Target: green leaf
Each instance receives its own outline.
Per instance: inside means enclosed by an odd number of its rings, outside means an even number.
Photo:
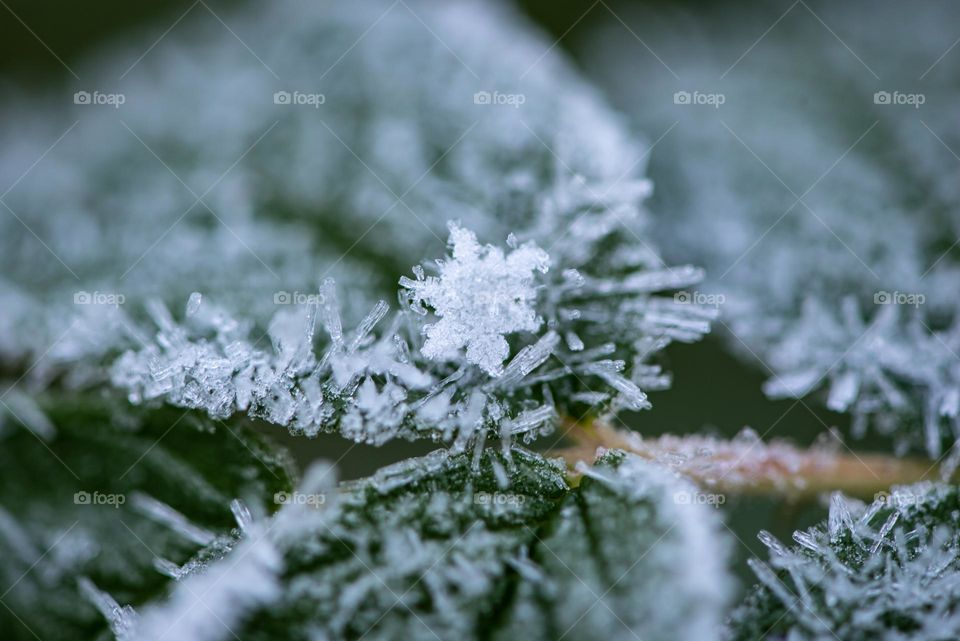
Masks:
[[[287,456],[245,426],[217,423],[193,413],[167,408],[155,410],[133,409],[115,398],[86,395],[58,395],[55,403],[41,399],[40,406],[15,392],[4,402],[15,423],[3,426],[0,462],[4,482],[0,488],[0,574],[2,585],[0,624],[5,639],[44,639],[110,638],[107,623],[93,602],[101,590],[125,604],[138,604],[158,595],[170,581],[157,567],[167,561],[168,572],[194,555],[202,545],[224,545],[236,524],[229,508],[232,499],[243,499],[254,511],[270,511],[274,493],[290,489],[293,476]],[[171,508],[184,517],[184,525],[170,524]],[[32,426],[44,425],[49,429],[39,432],[26,428],[16,416]]]
[[[704,496],[662,469],[638,457],[619,452],[605,455],[593,469],[588,469],[578,491],[567,496],[559,512],[539,537],[531,556],[550,580],[523,583],[509,626],[499,638],[554,639],[709,639],[715,636],[731,585],[727,572],[727,546],[715,510],[695,502],[694,497]]]
[[[960,516],[960,493],[956,486],[925,483],[897,488],[890,494],[880,494],[869,507],[834,494],[827,524],[793,534],[797,545],[788,548],[764,532],[760,538],[771,550],[769,564],[754,560],[750,562],[760,582],[730,617],[728,639],[747,641],[762,638],[797,641],[839,638],[844,641],[960,639],[960,534],[957,527]]]
[[[707,639],[718,627],[729,582],[725,569],[726,547],[717,529],[718,517],[710,507],[677,500],[676,494],[693,491],[663,468],[626,454],[607,455],[574,490],[567,486],[564,466],[516,446],[507,453],[488,450],[479,455],[438,452],[386,468],[367,480],[333,486],[329,468],[317,467],[274,519],[257,524],[240,548],[203,574],[186,579],[167,601],[152,606],[141,616],[138,638],[217,639],[364,639],[631,639]]]

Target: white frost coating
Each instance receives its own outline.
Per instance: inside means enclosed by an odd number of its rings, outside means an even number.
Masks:
[[[228,556],[206,567],[206,572],[187,576],[179,582],[168,601],[144,609],[128,639],[140,641],[220,641],[235,638],[231,628],[240,624],[246,615],[254,609],[271,603],[281,595],[279,575],[282,569],[282,556],[263,528],[254,527],[246,534],[246,538],[234,548]]]
[[[66,114],[46,113],[33,103],[13,106],[0,131],[0,168],[23,178],[4,199],[22,220],[0,216],[0,361],[5,364],[39,363],[24,381],[39,389],[51,382],[87,387],[109,382],[132,401],[199,409],[218,419],[247,414],[307,435],[334,430],[351,439],[379,445],[394,438],[433,438],[464,448],[481,436],[533,438],[553,428],[557,416],[645,408],[647,392],[665,387],[668,379],[650,362],[671,340],[694,341],[707,331],[716,310],[674,302],[672,290],[698,282],[699,269],[667,267],[648,243],[643,202],[653,188],[643,174],[646,150],[585,83],[503,3],[473,2],[436,3],[417,0],[387,12],[374,0],[286,10],[269,3],[248,6],[225,18],[265,63],[284,72],[281,88],[256,60],[237,58],[231,33],[172,32],[126,79],[123,125],[134,134],[117,136],[117,114],[83,107]],[[321,111],[270,102],[272,94],[315,86],[318,69],[325,69]],[[525,94],[523,109],[488,108],[474,102],[475,93],[492,90]],[[70,123],[79,121],[52,153],[25,175],[22,158],[39,158]],[[453,256],[439,263],[421,261],[444,254],[442,235],[454,216],[463,222],[451,228]],[[390,310],[398,277],[418,262],[402,293],[406,306]],[[28,226],[76,275],[38,252]],[[114,79],[123,73],[100,64],[84,76]],[[201,193],[212,182],[201,208],[184,184]],[[376,37],[362,37],[375,23]],[[425,24],[437,38],[423,38]],[[125,52],[101,59],[129,59]]]
[[[606,19],[592,37],[583,39],[586,66],[645,133],[663,138],[654,155],[660,207],[658,239],[671,260],[697,260],[710,274],[701,293],[720,299],[729,347],[751,361],[762,359],[770,397],[803,397],[814,393],[832,410],[852,413],[856,435],[869,428],[895,436],[902,447],[921,446],[935,459],[960,436],[960,409],[954,401],[960,393],[960,299],[957,295],[960,267],[955,243],[960,229],[960,189],[955,152],[960,146],[955,109],[960,93],[960,56],[943,54],[956,45],[957,3],[873,4],[823,2],[813,6],[817,19],[770,5],[760,10],[723,10],[701,6],[694,13],[667,6],[634,9]],[[745,46],[782,19],[782,25],[764,35],[761,55],[744,55]],[[697,95],[726,99],[718,109],[682,103]],[[637,43],[619,19],[645,35],[644,45]],[[923,38],[901,39],[902,33],[923,33]],[[676,74],[662,74],[661,58]]]
[[[536,272],[545,273],[549,266],[549,256],[533,242],[528,242],[505,255],[501,249],[493,246],[482,247],[473,232],[451,223],[449,243],[453,254],[447,261],[438,261],[439,276],[431,276],[415,280],[401,279],[401,285],[409,290],[412,304],[429,307],[441,320],[423,327],[427,339],[422,348],[423,355],[432,360],[453,359],[461,348],[466,347],[466,359],[492,376],[499,376],[510,349],[504,335],[516,332],[533,332],[539,329],[543,321],[538,315],[535,306],[537,291],[534,277]]]
[[[768,564],[754,559],[750,563],[762,587],[735,612],[732,619],[737,634],[726,638],[746,641],[762,631],[755,628],[756,618],[769,623],[775,618],[780,625],[769,636],[807,641],[837,638],[864,641],[876,639],[882,641],[955,639],[960,633],[960,617],[956,616],[960,592],[960,542],[955,526],[957,495],[955,486],[924,483],[894,488],[869,505],[837,495],[832,496],[827,525],[793,533],[797,546],[787,547],[765,531],[759,537],[770,553]]]
[[[469,478],[469,457],[442,450],[380,470],[373,477],[337,485],[333,467],[318,463],[308,470],[293,499],[286,502],[267,525],[265,536],[286,559],[280,597],[264,605],[239,598],[231,605],[218,602],[207,615],[209,626],[198,634],[195,628],[171,631],[169,638],[187,641],[205,641],[233,637],[216,626],[218,616],[229,624],[239,639],[256,635],[266,618],[277,623],[283,638],[350,639],[413,639],[434,638],[426,629],[443,639],[468,639],[476,636],[474,613],[485,603],[496,604],[495,593],[513,579],[506,559],[517,556],[525,541],[532,544],[531,536],[518,528],[487,525],[488,518],[529,519],[532,496],[557,496],[567,489],[561,466],[554,467],[538,456],[515,447],[512,464],[502,465],[494,474],[506,488],[520,477],[544,484],[531,496],[527,485],[515,487],[521,500],[490,504],[478,503],[475,488],[476,476]],[[238,547],[206,569],[205,574],[183,579],[166,604],[159,605],[156,621],[163,612],[172,620],[185,612],[179,607],[201,589],[192,580],[217,573],[233,564],[245,549]],[[204,610],[204,603],[197,603],[196,611]],[[235,625],[245,615],[252,619]],[[236,591],[256,591],[238,586]]]
[[[672,623],[674,629],[651,629],[647,638],[712,639],[717,637],[733,586],[727,567],[730,550],[727,539],[722,532],[720,511],[692,498],[701,495],[696,486],[667,467],[626,452],[616,451],[612,455],[624,457],[615,470],[605,466],[592,467],[581,462],[576,466],[578,471],[619,494],[632,497],[639,504],[651,502],[650,517],[664,533],[643,555],[653,576],[660,572],[669,573],[672,590],[683,595],[683,599],[663,598],[662,590],[656,581],[647,581],[642,589],[649,590],[648,595],[637,597],[637,607],[656,607],[655,621]],[[614,569],[614,577],[625,575],[629,568]]]
[[[560,412],[555,402],[605,403],[608,411],[645,409],[651,406],[644,391],[666,388],[669,378],[646,360],[673,340],[693,340],[707,329],[711,312],[695,307],[673,306],[644,292],[632,297],[623,291],[590,292],[589,281],[567,270],[541,288],[533,274],[548,278],[549,256],[530,241],[506,253],[494,246],[481,246],[473,232],[451,224],[452,258],[437,262],[438,276],[427,276],[422,267],[413,268],[417,279],[401,278],[403,308],[390,316],[386,303],[380,300],[352,331],[343,333],[334,284],[326,279],[314,302],[302,308],[284,308],[275,313],[267,328],[273,351],[263,350],[245,338],[243,325],[211,306],[201,307],[180,326],[159,301],[148,307],[160,332],[143,350],[126,352],[111,368],[113,384],[128,390],[134,402],[158,398],[224,418],[241,411],[311,435],[335,425],[345,437],[378,445],[392,438],[426,436],[451,441],[458,451],[467,447],[476,435],[500,428],[500,436],[530,439],[551,429]],[[577,388],[585,378],[596,381],[610,392],[582,396]],[[587,349],[580,335],[605,340],[611,332],[624,335],[620,343],[609,342]],[[315,350],[318,319],[328,339],[326,349],[318,356]],[[516,336],[519,348],[507,364],[507,335]],[[682,268],[672,278],[695,279],[700,275]],[[618,352],[633,356],[631,368],[625,360],[605,358]],[[576,327],[579,340],[563,342],[560,333],[571,334]],[[425,312],[429,308],[441,319],[436,322]],[[551,328],[538,336],[543,323]]]
[[[322,528],[337,510],[336,469],[324,463],[316,463],[308,469],[295,495],[308,500],[288,500],[272,519],[265,521],[253,519],[248,508],[239,501],[231,501],[231,508],[244,537],[229,549],[224,548],[222,557],[209,562],[189,561],[183,568],[162,564],[179,582],[166,600],[152,602],[135,620],[136,624],[128,636],[118,637],[118,641],[222,641],[235,638],[234,629],[240,630],[245,617],[277,600],[282,593],[283,548],[297,543],[308,528]]]

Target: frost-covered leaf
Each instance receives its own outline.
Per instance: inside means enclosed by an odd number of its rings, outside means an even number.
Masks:
[[[697,494],[692,485],[677,480],[663,468],[622,451],[604,455],[593,468],[581,468],[585,476],[578,489],[566,498],[556,516],[540,530],[530,556],[545,580],[521,581],[498,639],[591,639],[708,640],[716,637],[720,621],[733,586],[727,572],[727,541],[719,526],[719,516],[713,508],[686,500]]]
[[[60,395],[54,403],[46,397],[35,410],[43,412],[51,430],[47,433],[32,431],[8,414],[0,440],[0,582],[4,607],[0,609],[0,628],[5,639],[109,639],[106,620],[97,609],[110,611],[114,598],[129,606],[157,596],[180,566],[203,548],[213,551],[231,541],[234,522],[229,503],[238,498],[261,514],[275,509],[274,493],[288,490],[293,481],[286,456],[243,425],[217,424],[196,414],[170,408],[158,410],[129,409],[120,399]],[[28,422],[17,407],[11,410]]]
[[[676,500],[676,493],[691,491],[662,468],[623,453],[608,455],[571,491],[562,465],[514,446],[507,454],[487,450],[478,456],[438,452],[386,468],[368,479],[335,487],[330,469],[322,465],[308,473],[304,483],[274,519],[250,528],[244,543],[204,573],[185,577],[169,599],[143,609],[133,639],[156,639],[167,633],[182,641],[210,641],[238,636],[245,639],[517,639],[589,639],[704,640],[716,635],[730,581],[725,571],[726,545],[718,530],[718,515],[708,507]]]
[[[73,113],[45,112],[32,103],[13,106],[0,133],[0,167],[19,180],[4,200],[18,217],[0,217],[1,305],[0,359],[16,372],[39,359],[30,376],[35,383],[112,384],[138,403],[160,400],[220,417],[249,414],[309,435],[334,430],[353,440],[379,444],[396,437],[429,437],[462,446],[480,435],[533,437],[550,428],[559,412],[636,410],[650,406],[645,393],[670,384],[654,357],[671,340],[693,341],[706,332],[714,311],[654,294],[692,285],[702,276],[698,268],[666,266],[646,241],[643,201],[652,190],[642,167],[647,151],[557,53],[508,7],[490,2],[407,2],[390,5],[370,0],[288,10],[273,3],[253,3],[228,16],[230,31],[218,23],[171,32],[123,79],[123,111],[76,106]],[[435,313],[425,319],[409,309],[390,310],[399,279],[416,263],[443,255],[447,222],[461,221],[459,247],[478,252],[475,260],[448,259],[437,274],[405,280],[404,292]],[[60,133],[50,122],[79,122],[48,157],[24,174],[21,159],[39,156]],[[112,83],[121,73],[100,61],[83,73]],[[235,55],[238,35],[260,58]],[[507,105],[483,100],[491,94],[513,97]],[[263,66],[283,70],[280,81]]]
[[[598,31],[582,41],[588,69],[649,136],[664,136],[654,153],[649,173],[657,183],[657,239],[671,260],[692,260],[705,266],[710,278],[696,294],[719,302],[729,349],[753,362],[762,361],[769,396],[801,398],[813,394],[832,410],[852,413],[857,436],[869,427],[896,436],[902,446],[922,446],[935,459],[960,436],[960,318],[956,285],[960,276],[957,248],[960,213],[955,105],[960,94],[960,59],[954,52],[959,7],[955,3],[835,2],[817,0],[793,4],[682,7],[659,5],[607,15]]]
[[[960,637],[960,493],[956,486],[925,484],[897,487],[890,494],[883,493],[869,506],[834,495],[827,524],[794,534],[795,545],[786,546],[764,531],[760,537],[770,550],[770,562],[750,561],[760,583],[731,616],[728,636],[731,640],[752,641],[759,638],[798,641],[834,639],[845,641],[946,641]]]

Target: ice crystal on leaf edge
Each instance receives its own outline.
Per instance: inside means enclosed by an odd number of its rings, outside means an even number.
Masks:
[[[658,289],[680,287],[701,277],[697,269],[642,271],[626,282],[598,287],[574,269],[551,270],[551,257],[532,240],[520,244],[511,236],[512,251],[481,245],[472,231],[450,223],[450,256],[399,280],[401,308],[391,313],[386,302],[380,300],[354,329],[344,331],[335,283],[328,278],[305,306],[280,309],[268,323],[272,349],[260,348],[249,338],[249,328],[192,294],[181,323],[158,301],[147,307],[158,330],[155,337],[122,354],[111,368],[112,385],[125,390],[134,404],[160,399],[177,406],[203,410],[220,420],[242,412],[310,435],[334,429],[353,440],[379,444],[396,437],[450,440],[458,450],[489,432],[496,437],[529,439],[551,429],[561,410],[578,406],[600,406],[596,413],[649,408],[645,390],[665,388],[668,378],[648,359],[674,339],[693,340],[707,330],[712,311],[652,295]],[[587,346],[583,338],[615,336],[614,328],[626,334],[619,345],[609,340]],[[318,324],[328,339],[322,352],[316,352]],[[634,353],[632,364],[617,356]]]

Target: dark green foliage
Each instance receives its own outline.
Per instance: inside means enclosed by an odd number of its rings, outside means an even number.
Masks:
[[[57,430],[49,442],[20,425],[7,425],[0,452],[3,483],[0,489],[0,568],[3,589],[0,625],[5,639],[35,639],[35,634],[46,641],[109,637],[105,620],[78,589],[78,578],[85,577],[123,604],[137,604],[159,595],[169,580],[153,566],[158,557],[180,565],[195,553],[199,544],[150,518],[136,505],[145,495],[169,505],[208,533],[227,536],[235,525],[229,502],[238,497],[260,512],[271,510],[273,493],[290,489],[294,479],[287,457],[245,426],[218,424],[193,413],[169,408],[154,410],[134,409],[111,398],[60,394],[56,402],[43,409]]]

